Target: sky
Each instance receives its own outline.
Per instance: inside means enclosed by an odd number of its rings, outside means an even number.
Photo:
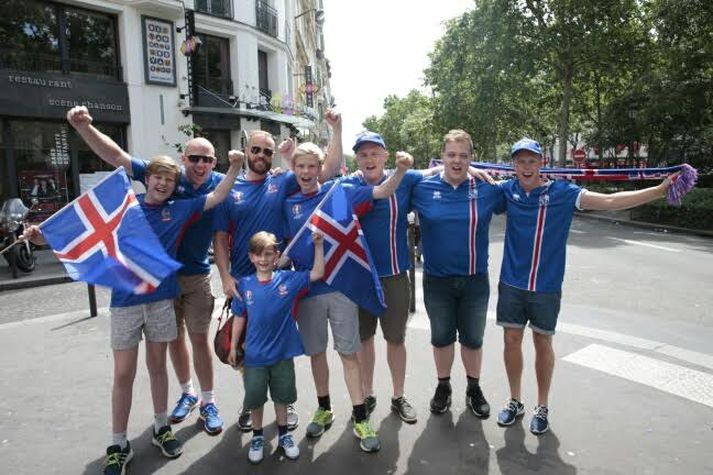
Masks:
[[[411,89],[423,89],[423,71],[429,64],[428,53],[432,51],[435,42],[445,32],[444,21],[457,16],[472,8],[473,0],[440,0],[436,2],[416,2],[412,0],[362,0],[356,1],[324,0],[325,19],[324,28],[325,53],[330,62],[332,74],[330,82],[332,94],[343,119],[343,137],[345,152],[349,151],[356,135],[363,130],[362,123],[369,115],[381,115],[383,111],[383,101],[388,94],[395,94],[403,98]]]

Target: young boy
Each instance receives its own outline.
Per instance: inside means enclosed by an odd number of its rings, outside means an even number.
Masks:
[[[263,410],[269,388],[271,397],[274,402],[279,435],[279,447],[283,449],[286,457],[293,460],[299,458],[299,450],[288,430],[287,419],[287,406],[296,402],[296,390],[293,357],[301,355],[304,351],[294,319],[298,299],[307,292],[308,284],[322,278],[324,271],[323,236],[317,233],[312,234],[315,251],[314,261],[311,271],[284,271],[275,269],[280,254],[276,235],[263,231],[253,235],[249,242],[249,258],[257,272],[237,281],[237,294],[231,306],[234,316],[231,349],[228,359],[235,366],[238,340],[247,327],[243,378],[245,391],[243,407],[251,411],[252,417],[253,436],[248,454],[249,462],[256,463],[262,462],[264,445],[263,426]]]
[[[354,434],[359,438],[361,450],[374,453],[380,449],[380,443],[376,433],[370,425],[364,398],[359,361],[356,356],[360,348],[358,306],[344,295],[322,281],[310,287],[310,292],[298,308],[298,322],[305,353],[310,356],[312,372],[318,400],[318,408],[306,430],[308,437],[320,437],[334,420],[329,393],[329,370],[326,354],[328,339],[327,326],[331,326],[335,349],[339,354],[343,367],[345,381],[353,407]],[[325,156],[319,147],[311,143],[303,143],[295,151],[292,162],[300,191],[286,199],[284,209],[289,236],[295,236],[332,186],[343,186],[347,191],[352,211],[359,216],[371,207],[372,199],[382,199],[393,195],[405,173],[412,163],[412,158],[406,154],[397,159],[397,170],[386,180],[377,186],[351,186],[334,180],[321,185],[318,181]]]
[[[166,364],[167,343],[177,338],[177,330],[173,301],[179,292],[176,274],[172,274],[164,280],[154,292],[145,294],[136,294],[112,290],[110,309],[110,336],[114,362],[114,376],[112,392],[112,429],[111,444],[107,449],[104,474],[126,474],[126,466],[133,457],[133,452],[127,437],[127,427],[132,401],[132,392],[138,357],[138,345],[142,337],[142,331],[146,336],[146,363],[149,375],[154,414],[154,424],[152,442],[167,458],[176,458],[182,454],[182,443],[174,437],[168,422],[168,380]],[[146,193],[136,197],[150,225],[169,255],[175,259],[180,237],[193,218],[198,218],[203,211],[213,208],[226,197],[242,165],[243,153],[232,151],[229,155],[230,167],[225,178],[212,193],[190,200],[170,200],[181,171],[177,163],[169,157],[163,156],[155,157],[146,168]],[[31,226],[24,235],[38,244],[44,241],[37,226]]]

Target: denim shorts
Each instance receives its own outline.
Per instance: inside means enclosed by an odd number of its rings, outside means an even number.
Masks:
[[[500,282],[498,286],[497,324],[504,327],[513,328],[524,328],[528,322],[532,330],[541,334],[554,335],[560,309],[561,293],[546,293],[529,291],[511,286]]]
[[[489,297],[489,280],[487,274],[477,274],[472,276],[452,277],[436,277],[424,273],[423,280],[424,301],[431,328],[431,344],[436,347],[443,347],[453,344],[457,339],[462,345],[472,349],[478,349],[482,347]]]

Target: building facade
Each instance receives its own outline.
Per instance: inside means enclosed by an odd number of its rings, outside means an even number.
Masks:
[[[178,157],[178,148],[192,135],[206,136],[215,144],[220,168],[227,167],[227,150],[242,147],[247,133],[256,129],[268,130],[279,140],[293,134],[309,140],[326,139],[320,124],[331,98],[324,70],[327,61],[317,50],[320,42],[304,43],[303,36],[317,39],[325,13],[317,2],[294,0],[79,0],[68,1],[7,0],[0,7],[0,22],[5,40],[0,49],[0,198],[19,197],[41,217],[51,214],[92,184],[108,167],[92,154],[65,121],[66,110],[77,104],[87,105],[97,126],[134,155],[149,158],[160,153]],[[307,86],[306,67],[311,66],[320,87]]]

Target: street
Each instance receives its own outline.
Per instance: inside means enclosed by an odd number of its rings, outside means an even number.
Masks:
[[[465,377],[458,356],[452,373],[453,405],[445,415],[432,415],[427,408],[437,381],[429,341],[429,326],[421,296],[421,271],[417,270],[417,311],[409,321],[406,391],[420,417],[415,425],[404,424],[388,410],[391,385],[382,341],[377,336],[376,408],[371,420],[381,439],[382,449],[377,455],[360,452],[349,422],[350,406],[337,355],[329,350],[332,399],[337,420],[318,441],[306,439],[304,429],[317,403],[307,357],[296,359],[301,424],[294,432],[302,455],[295,463],[275,454],[248,469],[255,473],[359,473],[628,474],[713,473],[713,291],[713,239],[689,235],[658,232],[576,217],[570,235],[561,313],[555,345],[557,359],[550,401],[552,430],[539,438],[529,433],[528,425],[536,394],[530,333],[525,340],[524,402],[527,409],[525,417],[507,430],[497,426],[495,415],[509,395],[502,359],[502,331],[494,324],[497,284],[503,244],[504,218],[495,217],[491,226],[490,264],[491,294],[481,383],[494,415],[482,422],[465,408]],[[112,371],[106,289],[97,290],[100,317],[88,319],[86,285],[79,282],[0,293],[0,376],[5,388],[0,404],[0,473],[100,473],[110,434],[110,402]],[[147,373],[140,357],[128,434],[136,454],[128,469],[131,474],[166,473],[234,473],[248,470],[247,451],[251,435],[239,432],[235,426],[243,392],[238,373],[216,361],[216,399],[227,426],[221,435],[210,437],[202,431],[195,414],[174,429],[186,448],[179,460],[167,460],[150,444],[152,416]],[[276,452],[276,430],[273,407],[268,404],[265,416],[268,453]],[[180,392],[169,363],[169,411]],[[213,275],[214,292],[223,303],[217,271]]]

